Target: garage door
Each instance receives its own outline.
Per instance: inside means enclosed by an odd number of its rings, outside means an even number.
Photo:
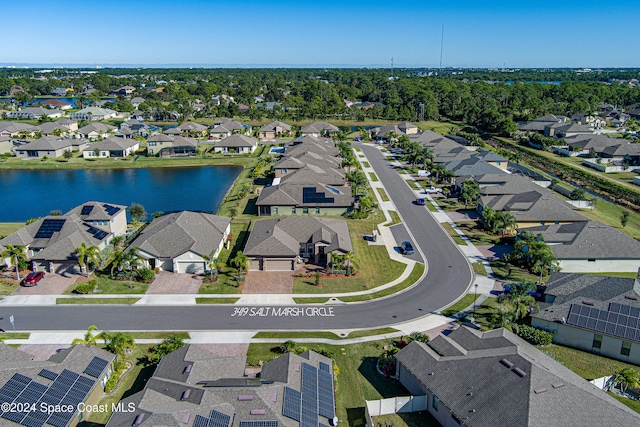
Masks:
[[[251,260],[249,268],[250,271],[257,271],[261,270],[262,266],[261,265],[261,260],[259,259],[254,259],[256,260]]]
[[[178,269],[177,273],[185,273],[192,274],[203,273],[205,269],[205,262],[190,262],[186,263],[181,262],[177,263],[177,269]]]
[[[264,260],[263,269],[266,271],[289,271],[293,270],[293,260]]]

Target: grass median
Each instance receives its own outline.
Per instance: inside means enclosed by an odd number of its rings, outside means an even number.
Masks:
[[[441,223],[440,224],[445,231],[451,236],[455,243],[459,245],[466,246],[467,244],[466,242],[449,223],[445,222]]]
[[[56,304],[61,305],[130,305],[138,302],[141,298],[75,298],[72,297],[68,298],[56,298]]]
[[[196,304],[234,304],[241,298],[195,298]]]

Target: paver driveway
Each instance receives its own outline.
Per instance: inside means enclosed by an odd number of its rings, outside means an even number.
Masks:
[[[146,293],[149,294],[197,294],[202,282],[202,277],[191,274],[180,274],[163,271],[161,271],[156,277],[149,287]]]
[[[14,291],[12,295],[56,295],[61,294],[79,278],[79,276],[73,275],[64,276],[51,273],[46,273],[45,278],[40,281],[37,286],[27,287],[21,287],[15,291]]]
[[[251,271],[247,274],[243,290],[243,294],[289,294],[293,293],[293,288],[294,280],[292,271]]]

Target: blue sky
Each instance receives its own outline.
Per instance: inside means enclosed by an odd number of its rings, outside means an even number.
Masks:
[[[640,54],[638,28],[640,9],[636,1],[525,1],[403,0],[371,1],[211,0],[143,0],[71,1],[30,0],[22,2],[2,2],[3,21],[0,45],[0,64],[152,65],[156,64],[240,66],[389,66],[392,56],[396,66],[439,66],[441,31],[444,24],[443,66],[480,67],[640,67]]]

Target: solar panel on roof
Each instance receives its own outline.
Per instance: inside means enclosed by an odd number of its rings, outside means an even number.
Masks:
[[[283,410],[282,414],[287,417],[299,422],[301,415],[301,393],[286,386],[284,390],[283,405]]]
[[[11,377],[11,380],[13,380],[19,383],[28,384],[33,380],[31,378],[21,374],[17,373]]]
[[[2,414],[2,418],[18,423],[19,423],[25,418],[27,414],[22,412],[6,412]]]
[[[609,312],[614,313],[619,313],[621,309],[621,305],[619,303],[611,302],[609,308]]]
[[[94,236],[95,239],[102,240],[109,235],[109,233],[105,231],[92,226],[90,224],[84,223],[84,225],[88,227],[87,230],[88,233]]]
[[[319,362],[319,365],[320,371],[326,372],[330,372],[330,366],[328,364],[321,362]]]
[[[22,424],[28,427],[39,427],[43,426],[49,417],[48,413],[37,410],[29,413],[22,422]]]
[[[50,380],[54,380],[57,378],[58,374],[49,370],[45,369],[42,369],[39,373],[38,375],[45,378]]]
[[[223,413],[219,412],[213,409],[210,414],[210,420],[208,426],[211,427],[228,427],[231,419],[231,417]]]
[[[246,420],[244,421],[240,421],[240,427],[277,427],[278,425],[278,421],[276,420]]]
[[[92,205],[85,205],[84,207],[83,205],[81,212],[81,216],[85,216],[90,215],[90,214],[92,211],[94,206]]]
[[[113,206],[107,204],[103,204],[103,207],[109,216],[112,216],[121,210],[121,208]]]
[[[83,372],[84,373],[95,378],[99,378],[102,373],[106,367],[110,363],[106,360],[96,356],[92,360],[87,367]]]
[[[55,232],[59,232],[63,227],[66,221],[65,219],[45,219],[41,225],[38,231],[35,236],[36,239],[43,238],[51,238]]]
[[[193,427],[208,427],[209,423],[209,419],[205,417],[197,414],[194,420]]]

